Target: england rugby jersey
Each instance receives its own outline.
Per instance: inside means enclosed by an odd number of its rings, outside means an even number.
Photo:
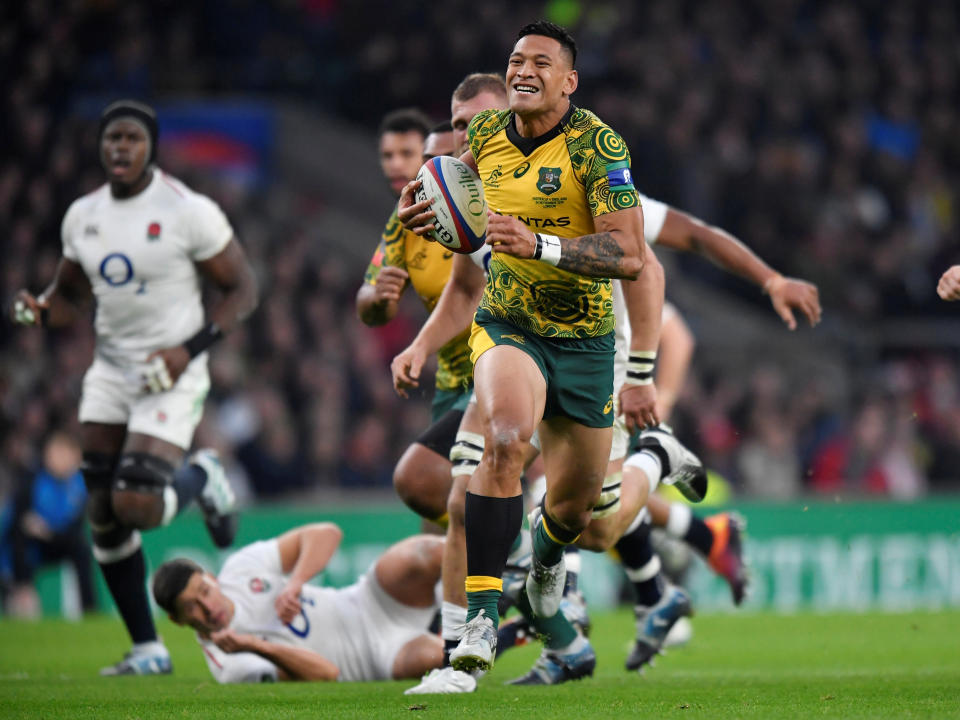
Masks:
[[[382,677],[372,677],[368,665],[352,645],[350,606],[340,600],[349,595],[349,589],[336,589],[304,584],[301,594],[301,612],[290,624],[279,621],[275,607],[276,598],[286,585],[287,579],[282,570],[279,548],[276,539],[252,543],[229,558],[217,576],[222,592],[234,602],[234,614],[229,625],[236,633],[254,635],[268,641],[306,648],[326,658],[340,669],[340,680],[351,681],[387,679]],[[217,680],[222,683],[273,681],[278,677],[276,667],[266,659],[252,653],[224,653],[212,641],[201,641],[208,666]]]
[[[90,282],[96,301],[97,355],[119,366],[144,361],[152,351],[179,345],[201,329],[204,319],[199,276],[194,263],[212,258],[225,248],[234,234],[229,222],[217,204],[155,168],[152,180],[142,192],[130,198],[113,198],[108,184],[72,203],[62,222],[63,257],[81,265]]]

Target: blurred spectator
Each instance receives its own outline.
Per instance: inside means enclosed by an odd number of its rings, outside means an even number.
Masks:
[[[33,583],[35,572],[45,565],[67,560],[73,566],[78,582],[81,608],[88,613],[96,609],[92,570],[91,548],[85,532],[84,511],[87,494],[79,468],[81,459],[80,446],[67,434],[58,431],[53,433],[44,446],[42,467],[34,473],[24,473],[21,481],[0,517],[0,571],[9,586],[6,602],[7,612],[12,615],[30,617],[39,614],[39,602]]]
[[[439,119],[449,112],[449,92],[468,71],[502,71],[520,21],[544,14],[568,25],[580,44],[579,72],[588,79],[573,99],[621,131],[631,148],[635,180],[641,190],[731,230],[776,266],[819,283],[827,327],[833,325],[848,388],[830,387],[783,364],[754,376],[752,365],[701,343],[690,383],[676,410],[678,432],[742,492],[786,498],[808,490],[877,493],[898,497],[958,487],[955,469],[960,461],[960,355],[930,330],[913,348],[880,323],[939,319],[957,311],[933,291],[940,273],[955,262],[960,196],[960,12],[955,4],[923,0],[756,3],[742,0],[558,3],[527,0],[473,4],[455,0],[426,9],[407,3],[312,1],[277,3],[200,2],[52,3],[5,3],[0,13],[0,78],[6,91],[0,154],[0,296],[6,301],[19,286],[40,289],[51,279],[59,249],[59,223],[69,201],[101,184],[92,123],[83,117],[83,105],[124,94],[155,97],[256,95],[268,101],[293,99],[370,131],[387,110],[415,104]],[[324,485],[389,486],[390,469],[421,423],[424,402],[401,403],[392,393],[387,364],[423,320],[413,302],[401,306],[401,319],[377,331],[360,326],[349,309],[375,237],[355,261],[329,250],[339,241],[316,232],[326,201],[309,181],[276,169],[260,189],[192,175],[183,180],[222,203],[259,274],[264,299],[262,311],[211,354],[213,387],[207,407],[208,434],[257,495],[275,497]],[[92,351],[92,329],[84,324],[49,335],[8,329],[0,335],[0,496],[11,491],[18,462],[53,427],[74,427],[79,383]],[[680,258],[679,272],[761,306],[755,290],[695,259]],[[875,400],[854,408],[849,398],[863,395]]]

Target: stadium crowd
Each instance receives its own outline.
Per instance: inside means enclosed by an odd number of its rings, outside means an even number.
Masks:
[[[87,95],[155,97],[188,94],[257,93],[269,97],[290,96],[372,128],[387,109],[416,104],[442,120],[449,91],[466,71],[497,69],[522,10],[568,24],[580,40],[585,93],[574,98],[623,132],[631,148],[638,188],[732,231],[775,266],[818,283],[827,320],[863,325],[891,317],[943,316],[955,309],[936,298],[936,278],[953,262],[960,166],[958,18],[950,3],[780,2],[579,3],[574,0],[472,5],[456,0],[427,12],[377,3],[377,27],[370,27],[367,4],[314,0],[272,5],[212,0],[198,3],[13,3],[2,11],[0,78],[6,90],[0,157],[0,293],[6,302],[20,286],[40,290],[52,276],[60,252],[59,224],[69,201],[101,184],[93,120],[78,118],[73,108]],[[166,169],[222,204],[260,277],[263,302],[253,318],[212,352],[213,389],[197,441],[221,449],[234,478],[246,477],[248,497],[271,498],[323,487],[386,487],[402,449],[429,420],[427,401],[403,402],[393,394],[388,365],[419,325],[420,311],[409,297],[396,321],[383,328],[367,329],[353,315],[353,299],[365,267],[326,251],[325,239],[309,232],[311,213],[322,212],[305,189],[276,174],[264,193],[241,188],[167,164]],[[796,378],[774,364],[733,373],[695,366],[675,419],[680,436],[744,495],[787,499],[805,493],[865,493],[907,498],[950,486],[960,449],[960,384],[955,353],[931,350],[890,353],[851,354],[852,391],[838,398],[815,378]],[[76,431],[76,399],[94,345],[91,327],[84,324],[49,334],[8,326],[0,335],[0,497],[36,466],[43,439],[54,427]],[[702,263],[682,261],[681,271],[762,304],[763,298]]]

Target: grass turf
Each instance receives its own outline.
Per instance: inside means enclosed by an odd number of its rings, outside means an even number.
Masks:
[[[641,677],[622,668],[631,641],[633,624],[629,611],[595,615],[592,638],[599,660],[595,678],[549,688],[509,687],[502,682],[527,670],[540,648],[529,646],[507,652],[471,696],[403,696],[402,691],[414,681],[356,684],[285,684],[220,687],[212,681],[190,632],[163,622],[160,629],[174,658],[175,675],[164,677],[103,679],[96,676],[97,669],[118,659],[128,644],[118,619],[99,618],[77,623],[50,621],[31,623],[0,621],[0,718],[181,719],[236,718],[497,718],[679,718],[960,718],[960,612],[842,615],[718,615],[696,618],[694,639],[688,647],[670,651]]]

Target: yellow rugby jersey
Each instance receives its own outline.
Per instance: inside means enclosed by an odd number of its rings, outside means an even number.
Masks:
[[[538,138],[523,138],[517,134],[512,111],[483,111],[472,120],[468,133],[470,148],[476,161],[488,206],[500,214],[515,216],[534,231],[569,238],[595,233],[594,217],[641,204],[629,176],[630,155],[622,139],[591,112],[572,106],[555,128]],[[533,259],[524,259],[494,252],[491,257],[488,278],[480,309],[543,337],[582,338],[603,336],[615,329],[610,280],[586,277]]]
[[[367,268],[364,279],[367,284],[375,285],[382,265],[393,266],[406,270],[409,275],[408,285],[413,287],[428,311],[432,312],[451,274],[453,253],[436,242],[429,241],[405,229],[397,216],[395,208],[386,225],[379,245]],[[438,368],[436,376],[436,388],[440,390],[459,390],[468,388],[472,380],[472,367],[468,342],[470,332],[469,328],[438,350]]]

